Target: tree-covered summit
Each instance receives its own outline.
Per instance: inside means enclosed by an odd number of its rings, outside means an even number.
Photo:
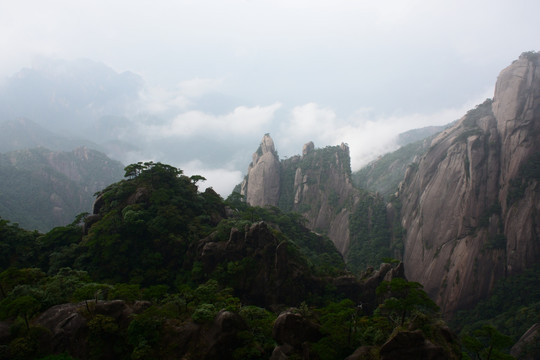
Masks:
[[[423,303],[417,304],[392,287],[404,270],[398,266],[387,264],[359,279],[347,270],[342,258],[329,239],[307,229],[303,217],[297,214],[287,214],[275,207],[250,207],[235,193],[225,201],[211,189],[198,191],[202,175],[186,176],[181,170],[166,164],[148,162],[129,165],[125,169],[125,178],[99,191],[91,214],[81,214],[68,226],[55,228],[47,233],[28,232],[6,221],[0,222],[2,258],[7,260],[0,270],[0,321],[13,329],[8,336],[0,337],[0,359],[9,358],[31,359],[64,352],[66,358],[97,359],[140,359],[185,357],[215,359],[251,359],[270,358],[273,352],[282,352],[293,358],[307,352],[322,359],[343,359],[360,346],[367,346],[371,354],[384,353],[385,343],[408,329],[415,329],[415,336],[432,341],[437,351],[455,358],[455,344],[445,339],[435,310],[424,311],[426,299],[420,296]],[[425,295],[420,288],[415,287],[414,292]],[[402,309],[392,303],[406,304]],[[407,287],[404,279],[399,285]],[[393,321],[399,314],[400,322]]]

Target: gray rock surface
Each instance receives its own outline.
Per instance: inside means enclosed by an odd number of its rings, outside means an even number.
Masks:
[[[253,154],[252,161],[248,169],[248,174],[242,185],[241,194],[245,196],[247,203],[253,206],[263,206],[267,205],[276,206],[278,203],[280,191],[280,164],[279,159],[275,150],[274,143],[271,137],[267,134],[263,138],[257,151]]]
[[[405,230],[403,259],[408,280],[421,282],[428,293],[441,307],[444,313],[450,314],[457,309],[470,306],[487,295],[497,280],[507,275],[517,273],[540,260],[540,197],[538,171],[531,162],[540,151],[540,78],[539,74],[540,54],[524,56],[502,71],[497,82],[494,101],[487,101],[468,113],[454,126],[444,131],[432,141],[430,149],[417,164],[409,169],[400,189],[400,198],[402,202],[402,225]]]
[[[293,210],[304,215],[308,222],[307,227],[315,231],[325,233],[333,241],[337,248],[344,256],[347,252],[350,244],[349,221],[351,210],[358,199],[358,192],[352,185],[351,178],[349,148],[344,144],[323,149],[316,149],[312,141],[303,145],[302,156],[295,156],[280,161],[276,154],[273,141],[269,135],[265,135],[258,150],[253,155],[253,160],[248,169],[248,173],[241,187],[241,194],[245,196],[248,204],[255,206],[279,206],[282,210],[289,211]]]

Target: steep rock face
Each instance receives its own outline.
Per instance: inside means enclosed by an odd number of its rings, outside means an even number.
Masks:
[[[280,163],[272,139],[268,134],[264,136],[258,149],[253,155],[252,162],[249,166],[248,171],[248,175],[242,184],[241,194],[245,196],[248,203],[253,206],[259,206],[270,205],[275,206],[278,204],[280,188]]]
[[[302,157],[295,157],[282,161],[283,172],[294,173],[294,182],[288,188],[294,195],[292,199],[285,196],[280,197],[282,207],[291,207],[292,210],[303,214],[308,221],[308,227],[317,231],[325,232],[334,243],[339,252],[345,255],[350,245],[349,220],[351,214],[352,206],[358,201],[359,195],[352,185],[351,178],[349,148],[344,144],[338,146],[315,150],[312,141],[304,146]]]
[[[246,197],[247,203],[254,206],[277,206],[284,211],[294,211],[303,214],[308,221],[307,228],[326,234],[333,242],[341,254],[345,255],[349,249],[350,243],[349,223],[354,205],[358,202],[359,194],[352,184],[351,177],[349,147],[344,144],[337,146],[330,146],[323,149],[316,149],[312,141],[304,145],[301,156],[296,156],[279,161],[271,138],[268,134],[263,137],[260,147],[253,155],[253,160],[248,169],[248,174],[242,184],[240,193]]]
[[[529,53],[521,56],[519,60],[501,72],[496,87],[493,109],[501,139],[500,178],[500,189],[499,198],[502,208],[505,233],[507,240],[507,269],[510,274],[519,272],[539,259],[540,255],[540,192],[538,186],[540,179],[540,53],[534,54]]]
[[[406,232],[404,240],[404,260],[407,279],[420,282],[446,313],[451,313],[457,309],[469,306],[488,293],[497,279],[528,267],[540,259],[539,225],[540,221],[540,192],[537,188],[540,170],[538,153],[540,149],[540,77],[537,69],[540,62],[540,54],[527,54],[501,72],[497,83],[494,100],[488,100],[469,112],[453,127],[444,131],[432,141],[430,148],[420,161],[409,169],[401,186],[400,197],[402,204],[402,225]]]

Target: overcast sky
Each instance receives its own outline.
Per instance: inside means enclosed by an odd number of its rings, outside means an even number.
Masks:
[[[181,142],[197,136],[208,140],[208,155],[199,151],[180,157],[158,151],[139,156],[158,159],[162,157],[175,165],[208,177],[207,184],[226,196],[247,170],[247,166],[264,133],[270,132],[282,157],[300,153],[304,143],[313,140],[317,148],[346,142],[350,145],[354,171],[392,147],[392,136],[409,129],[430,125],[442,125],[459,118],[469,109],[492,95],[498,73],[524,51],[539,50],[540,30],[540,0],[453,0],[382,0],[374,1],[332,0],[151,0],[96,0],[88,1],[58,0],[1,0],[0,5],[0,78],[10,76],[23,67],[31,67],[39,56],[70,60],[84,58],[102,62],[120,72],[129,71],[139,74],[147,83],[143,96],[148,111],[168,115],[166,123],[138,125],[137,131],[150,139]],[[220,166],[206,160],[216,150],[223,159]],[[221,150],[211,146],[212,142],[220,144]]]

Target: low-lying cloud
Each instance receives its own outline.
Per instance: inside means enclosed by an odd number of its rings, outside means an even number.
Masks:
[[[349,145],[351,153],[351,163],[354,172],[383,154],[397,149],[398,145],[396,141],[399,134],[409,130],[430,126],[446,125],[462,117],[469,110],[493,95],[493,89],[488,89],[473,100],[456,108],[449,108],[430,113],[420,113],[386,116],[377,116],[369,109],[362,109],[346,118],[340,118],[333,109],[321,106],[315,103],[311,103],[295,107],[291,110],[287,121],[280,125],[278,135],[275,139],[278,149],[282,147],[281,153],[285,152],[288,156],[301,152],[303,142],[314,141],[316,147],[324,147],[330,145],[338,145],[343,142]]]
[[[209,137],[218,138],[254,135],[262,132],[267,128],[274,117],[274,113],[282,106],[279,102],[268,106],[258,106],[252,107],[240,106],[236,108],[230,113],[218,116],[200,111],[189,111],[179,114],[163,125],[145,125],[142,130],[146,134],[152,138],[177,137],[182,138],[203,135]]]
[[[384,116],[369,108],[361,109],[347,116],[340,116],[333,108],[312,102],[291,107],[279,102],[254,106],[231,106],[232,110],[218,114],[212,113],[197,102],[199,98],[215,92],[226,85],[222,80],[204,79],[187,81],[172,90],[156,89],[145,90],[141,94],[141,114],[135,116],[133,126],[126,129],[123,139],[136,139],[141,151],[132,154],[145,159],[170,163],[183,169],[186,173],[203,175],[207,179],[200,187],[212,187],[224,197],[228,196],[235,185],[240,182],[247,170],[252,154],[257,148],[260,140],[265,133],[270,133],[282,158],[300,154],[305,143],[313,141],[317,148],[348,143],[351,153],[351,165],[354,172],[382,155],[398,148],[397,137],[400,133],[413,129],[436,125],[445,125],[460,118],[470,109],[492,95],[493,89],[488,90],[467,103],[455,108],[449,108],[430,113],[397,114]]]
[[[207,179],[199,184],[199,190],[202,191],[206,188],[210,187],[225,198],[231,193],[234,187],[242,181],[243,175],[240,170],[229,168],[209,168],[197,158],[187,163],[181,164],[178,167],[182,169],[187,176],[198,175],[202,176]]]

